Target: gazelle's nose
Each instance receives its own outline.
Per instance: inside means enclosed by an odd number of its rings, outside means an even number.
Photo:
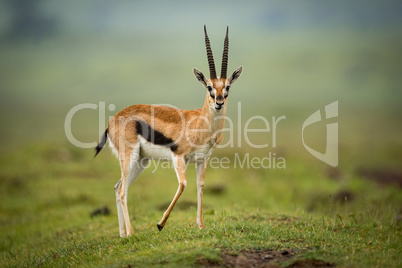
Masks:
[[[221,108],[224,104],[225,103],[220,103],[216,102],[217,107]]]
[[[216,103],[220,105],[223,105],[224,103],[224,97],[220,94],[221,95],[217,95],[216,99]]]
[[[221,109],[224,104],[224,99],[222,95],[218,95],[216,98],[216,103],[215,101],[216,105],[215,108],[219,110]]]

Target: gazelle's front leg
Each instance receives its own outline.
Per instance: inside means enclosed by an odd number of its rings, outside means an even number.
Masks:
[[[197,178],[197,225],[198,225],[200,229],[204,229],[205,227],[203,223],[202,216],[202,204],[203,192],[206,168],[209,158],[205,158],[204,162],[197,162],[196,164]]]
[[[186,187],[187,181],[186,181],[185,164],[185,160],[183,156],[181,156],[173,155],[173,162],[175,171],[179,182],[179,186],[177,191],[173,199],[168,208],[163,215],[162,219],[161,219],[157,225],[157,226],[160,232],[161,231],[166,223],[167,220],[174,206],[179,198]]]

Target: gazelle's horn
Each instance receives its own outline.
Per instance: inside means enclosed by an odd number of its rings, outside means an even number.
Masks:
[[[205,42],[207,53],[208,62],[209,66],[210,74],[210,79],[214,79],[218,78],[216,76],[215,66],[212,52],[209,39],[207,33],[206,27],[204,24]]]
[[[224,47],[222,59],[221,74],[221,78],[227,78],[227,74],[228,56],[229,41],[228,36],[228,28],[227,26],[226,36],[224,42]]]

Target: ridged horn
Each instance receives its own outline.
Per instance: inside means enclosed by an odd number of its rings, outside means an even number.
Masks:
[[[222,59],[221,74],[221,78],[227,78],[227,74],[228,56],[229,41],[228,36],[228,28],[227,26],[226,36],[224,42],[224,47]]]
[[[215,66],[212,52],[209,39],[207,33],[206,27],[204,24],[205,42],[206,48],[208,61],[210,72],[210,79],[214,79],[218,78],[216,76]]]

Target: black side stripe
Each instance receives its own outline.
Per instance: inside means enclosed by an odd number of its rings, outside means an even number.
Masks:
[[[178,147],[171,138],[166,137],[164,134],[154,129],[144,121],[136,121],[136,128],[137,134],[139,134],[145,139],[149,142],[153,143],[154,144],[159,145],[170,148],[172,152],[173,152],[177,151]]]

